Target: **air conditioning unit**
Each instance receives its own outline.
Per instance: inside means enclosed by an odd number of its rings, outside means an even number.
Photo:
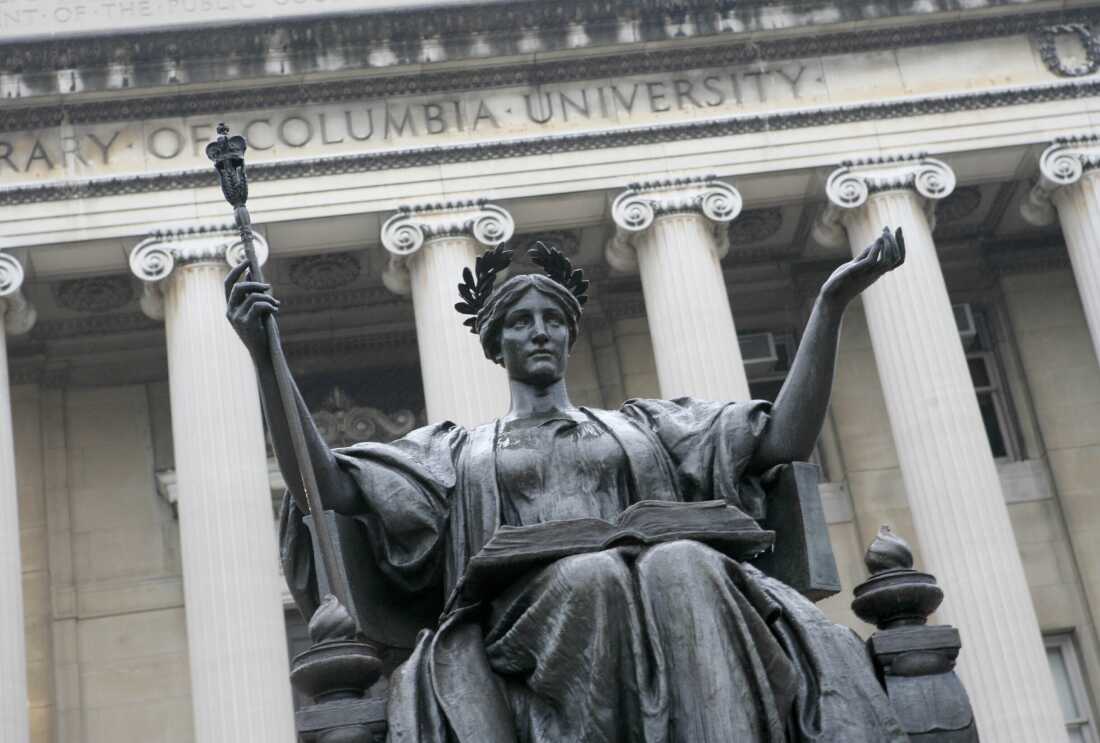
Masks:
[[[972,348],[977,339],[977,329],[973,312],[970,305],[966,303],[952,305],[952,308],[956,323],[957,329],[964,348],[968,350]]]
[[[739,334],[738,339],[744,366],[749,378],[775,371],[779,360],[774,333],[766,333]]]

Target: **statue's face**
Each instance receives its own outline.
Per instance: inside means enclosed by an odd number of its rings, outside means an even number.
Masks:
[[[567,364],[569,345],[569,327],[565,313],[558,303],[535,289],[530,289],[505,312],[500,341],[501,359],[511,379],[545,387],[563,378]]]

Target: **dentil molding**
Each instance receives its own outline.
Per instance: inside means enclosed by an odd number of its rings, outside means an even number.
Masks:
[[[425,204],[403,207],[382,225],[381,242],[390,255],[389,262],[382,275],[384,285],[396,294],[407,295],[411,290],[408,262],[428,241],[449,237],[467,237],[486,247],[494,247],[513,238],[515,227],[513,217],[504,209],[481,199]]]
[[[845,162],[830,175],[826,183],[827,205],[814,225],[813,236],[822,245],[833,247],[845,246],[848,242],[844,226],[846,216],[863,206],[873,194],[886,191],[913,190],[924,198],[923,205],[930,229],[935,227],[935,203],[949,196],[955,190],[956,180],[954,172],[945,162],[919,154],[869,158]]]
[[[131,270],[144,284],[144,292],[140,303],[144,313],[152,319],[162,320],[164,316],[163,293],[163,282],[167,280],[178,265],[203,262],[225,262],[230,266],[236,266],[245,259],[245,251],[238,232],[233,227],[226,225],[186,227],[157,232],[139,243],[131,252],[129,261]],[[269,247],[262,235],[253,232],[255,253],[261,264],[265,263],[269,254]]]
[[[1057,190],[1078,183],[1086,172],[1100,166],[1100,137],[1092,134],[1057,139],[1040,156],[1038,177],[1027,197],[1020,205],[1021,214],[1028,222],[1036,226],[1045,226],[1053,223],[1057,217],[1052,198]]]
[[[711,176],[658,180],[632,184],[613,201],[611,211],[617,229],[605,247],[605,258],[614,269],[630,273],[637,269],[637,258],[634,243],[636,236],[646,231],[658,217],[671,214],[695,213],[709,219],[713,229],[718,257],[724,257],[729,248],[727,225],[740,214],[743,204],[741,196],[736,188]]]

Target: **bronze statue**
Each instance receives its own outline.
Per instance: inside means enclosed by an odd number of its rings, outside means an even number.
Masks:
[[[507,368],[512,406],[499,420],[470,430],[445,422],[424,427],[390,444],[368,443],[332,451],[318,433],[299,394],[296,399],[324,507],[354,518],[364,526],[360,558],[374,564],[394,605],[426,598],[444,613],[391,678],[387,711],[390,741],[483,743],[487,741],[875,741],[906,740],[858,637],[830,622],[807,599],[739,559],[767,544],[767,534],[748,519],[760,511],[760,477],[774,466],[808,458],[821,428],[829,397],[842,314],[852,298],[905,259],[902,235],[887,230],[857,258],[837,268],[821,289],[787,380],[773,405],[761,402],[631,400],[616,412],[575,407],[563,381],[570,349],[577,335],[588,284],[558,251],[541,246],[531,256],[546,273],[516,276],[494,287],[496,275],[512,258],[504,247],[489,251],[463,278],[458,306],[490,360]],[[262,322],[280,307],[266,283],[252,281],[243,263],[226,278],[229,319],[256,362],[271,437],[292,498],[284,515],[284,547],[292,589],[311,614],[317,603],[313,555],[300,520],[308,510]],[[613,522],[631,505],[652,500],[674,505],[658,510],[652,539],[620,538],[611,529],[605,541],[585,542],[580,523]],[[698,527],[697,511],[674,504],[706,504],[723,503],[714,526],[671,541],[680,517]],[[473,558],[480,571],[476,583],[466,577]]]

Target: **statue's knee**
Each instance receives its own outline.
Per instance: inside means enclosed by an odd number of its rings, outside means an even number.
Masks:
[[[572,556],[562,559],[558,564],[558,576],[568,587],[572,594],[608,596],[629,588],[631,581],[628,568],[620,556],[610,551]]]
[[[697,542],[686,540],[678,540],[657,545],[645,551],[638,560],[638,570],[640,579],[655,585],[666,585],[687,580],[698,571],[701,565],[708,564],[715,558],[715,552],[710,548]]]

